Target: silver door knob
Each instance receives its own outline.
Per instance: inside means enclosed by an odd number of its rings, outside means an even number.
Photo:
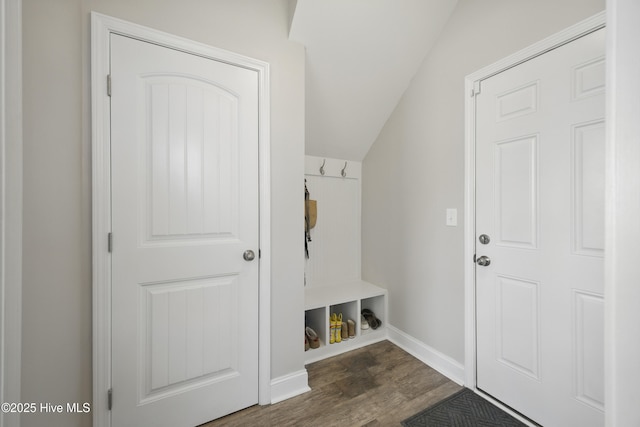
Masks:
[[[255,255],[254,251],[250,250],[246,250],[243,254],[243,257],[245,261],[251,261],[255,259]]]
[[[490,258],[486,256],[482,256],[477,259],[477,264],[480,266],[489,266],[491,262]]]

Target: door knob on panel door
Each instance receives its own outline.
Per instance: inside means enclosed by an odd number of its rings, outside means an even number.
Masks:
[[[243,254],[243,257],[245,261],[251,261],[255,259],[255,255],[254,251],[250,250],[246,250]]]
[[[482,256],[477,259],[477,264],[480,266],[489,266],[491,262],[490,258],[486,256]]]

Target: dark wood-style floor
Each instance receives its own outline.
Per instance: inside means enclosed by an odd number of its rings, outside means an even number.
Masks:
[[[264,406],[254,406],[206,424],[201,427],[234,426],[368,426],[397,426],[405,419],[458,391],[461,387],[388,341],[383,341],[363,348],[307,365],[311,391],[304,394],[276,404]]]

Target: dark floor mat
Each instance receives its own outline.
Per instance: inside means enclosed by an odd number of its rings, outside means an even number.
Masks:
[[[406,427],[478,427],[487,426],[521,427],[526,425],[476,394],[472,390],[465,388],[459,392],[403,421],[402,425]]]

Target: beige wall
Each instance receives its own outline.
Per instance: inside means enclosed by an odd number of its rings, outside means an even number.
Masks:
[[[458,362],[464,363],[464,262],[472,262],[463,259],[464,173],[464,77],[469,74],[567,27],[604,9],[604,0],[553,0],[531,1],[495,0],[460,0],[451,18],[363,162],[362,241],[362,274],[365,279],[389,288],[389,316],[392,325]],[[458,208],[458,227],[445,226],[446,208]]]
[[[285,0],[23,0],[24,86],[24,197],[22,401],[57,403],[92,401],[91,203],[90,100],[90,10],[95,11],[172,33],[269,62],[271,66],[272,208],[272,379],[303,369],[304,352],[300,340],[303,322],[303,286],[302,207],[300,203],[304,162],[304,47],[288,41],[289,3]],[[23,415],[23,426],[91,426],[91,415],[47,415]]]

